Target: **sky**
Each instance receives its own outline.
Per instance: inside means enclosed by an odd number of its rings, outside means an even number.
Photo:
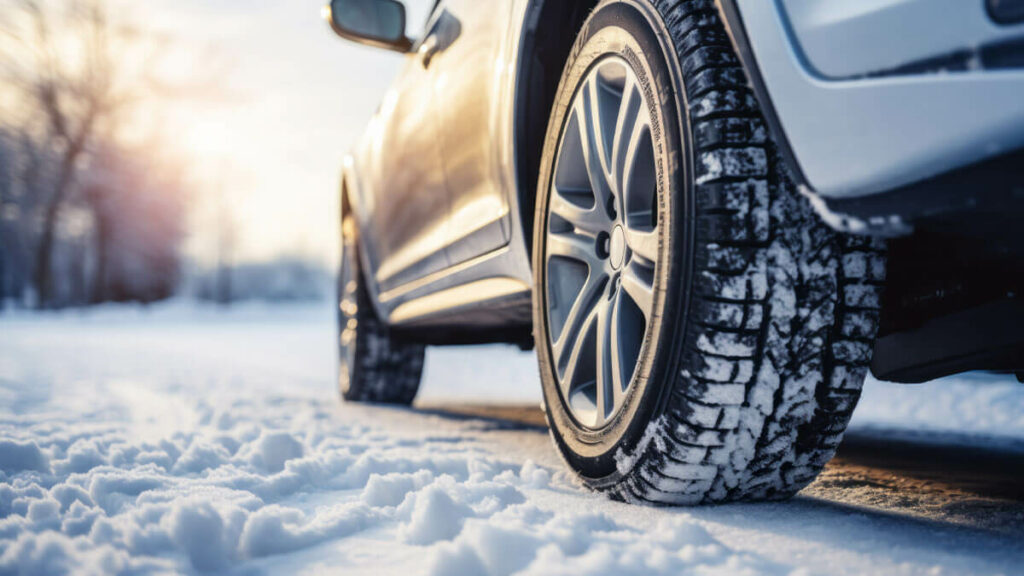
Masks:
[[[328,264],[336,261],[339,176],[343,154],[355,144],[401,64],[403,55],[357,45],[337,38],[322,19],[319,0],[109,0],[123,17],[141,23],[147,34],[168,38],[172,50],[164,66],[174,78],[187,83],[198,78],[218,88],[196,97],[168,99],[153,107],[147,118],[185,155],[196,190],[187,253],[201,261],[211,261],[216,253],[216,213],[226,209],[235,225],[235,261],[259,261],[281,256],[303,256]],[[409,32],[415,36],[425,19],[428,0],[409,1]]]

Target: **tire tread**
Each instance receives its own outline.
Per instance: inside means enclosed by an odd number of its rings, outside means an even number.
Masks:
[[[769,135],[759,107],[712,0],[650,0],[667,27],[679,56],[688,95],[695,161],[696,246],[688,328],[683,342],[682,369],[674,376],[663,416],[651,423],[637,454],[619,454],[618,461],[632,463],[618,483],[606,489],[616,499],[653,504],[687,504],[788,498],[812,481],[835,453],[856,403],[871,357],[871,344],[877,330],[881,290],[885,275],[885,245],[877,240],[840,235],[825,226],[798,192]]]

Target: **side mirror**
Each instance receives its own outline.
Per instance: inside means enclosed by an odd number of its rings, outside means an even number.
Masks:
[[[332,0],[323,8],[323,14],[335,33],[344,38],[361,44],[408,53],[413,43],[405,34],[406,17],[404,4],[396,0]]]

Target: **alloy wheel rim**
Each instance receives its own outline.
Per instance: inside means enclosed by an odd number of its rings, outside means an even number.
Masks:
[[[545,233],[545,254],[548,327],[548,339],[561,397],[577,423],[595,430],[606,426],[622,409],[635,376],[655,308],[655,278],[660,249],[658,223],[657,176],[648,104],[632,67],[621,57],[609,56],[598,61],[582,79],[566,117],[555,162],[547,212],[548,218]]]

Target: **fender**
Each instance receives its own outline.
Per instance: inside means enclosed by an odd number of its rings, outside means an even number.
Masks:
[[[372,272],[374,268],[368,256],[366,245],[374,241],[369,235],[363,236],[357,232],[366,228],[368,216],[365,199],[366,192],[358,173],[355,160],[352,154],[346,154],[343,159],[339,201],[339,243],[341,236],[340,227],[345,209],[351,210],[356,221],[357,235],[359,239],[357,250],[365,284],[370,293],[375,312],[379,318],[387,318],[379,303],[380,288],[376,280],[376,275]]]

